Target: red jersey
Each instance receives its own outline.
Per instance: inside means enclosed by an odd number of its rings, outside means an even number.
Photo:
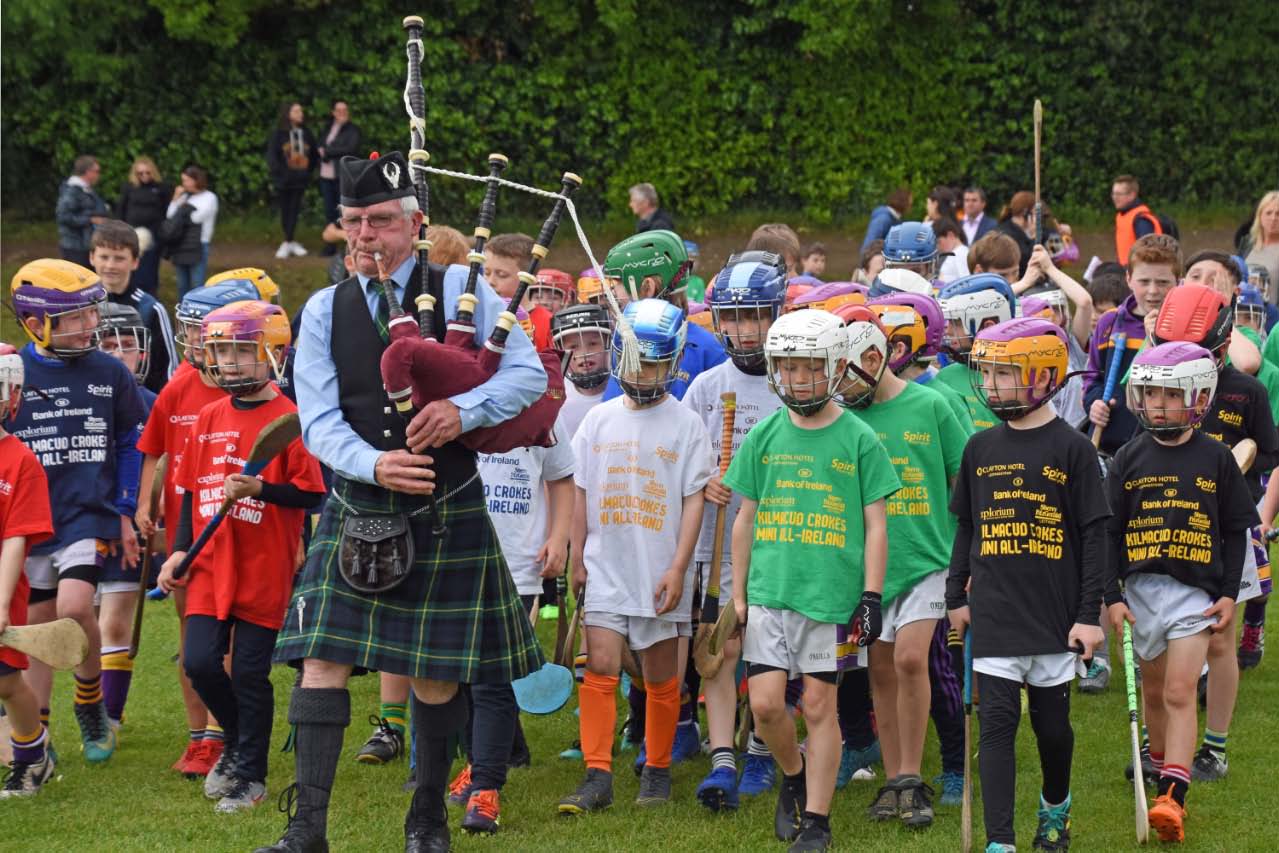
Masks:
[[[539,305],[530,306],[528,311],[534,330],[532,341],[537,351],[541,352],[553,349],[553,340],[551,334],[551,311]]]
[[[243,498],[236,502],[190,569],[186,602],[187,614],[208,615],[223,620],[233,617],[272,629],[280,629],[289,600],[305,510],[270,504],[255,498]],[[241,472],[255,439],[268,422],[298,409],[287,397],[281,395],[253,409],[236,409],[230,396],[202,408],[190,432],[177,477],[177,484],[192,492],[192,538],[197,538],[219,509],[224,496],[223,483],[228,475]],[[290,483],[305,492],[325,491],[319,464],[297,438],[260,473],[263,481],[279,484]]]
[[[175,482],[187,435],[203,407],[228,397],[219,387],[206,385],[201,372],[184,361],[156,398],[142,434],[137,443],[137,449],[148,455],[158,457],[166,453],[169,457],[164,486],[163,505],[176,513],[181,504],[182,491]],[[172,553],[177,521],[165,525],[166,552]],[[154,519],[158,525],[162,512]]]
[[[46,474],[34,455],[15,435],[4,435],[0,440],[0,540],[16,537],[26,537],[24,561],[33,546],[51,537],[54,531]],[[11,596],[8,617],[11,625],[18,626],[27,624],[29,585],[25,572],[20,574]],[[28,665],[27,655],[0,645],[0,662],[16,669],[26,669]]]

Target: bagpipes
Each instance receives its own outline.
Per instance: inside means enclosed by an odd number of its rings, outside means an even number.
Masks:
[[[516,313],[547,251],[573,193],[581,186],[581,179],[574,173],[564,172],[560,193],[547,193],[500,180],[509,160],[500,153],[489,156],[490,174],[486,179],[427,167],[429,156],[425,149],[425,92],[420,75],[422,19],[412,15],[404,19],[409,60],[404,102],[409,113],[412,148],[408,156],[412,181],[423,220],[415,245],[419,286],[417,323],[400,305],[391,282],[379,264],[379,284],[389,306],[389,344],[380,361],[384,387],[399,413],[407,418],[431,403],[468,391],[487,381],[497,371],[510,331],[518,321]],[[483,263],[483,248],[491,233],[499,185],[511,186],[555,198],[555,203],[538,236],[529,271],[521,273],[519,285],[482,349],[475,342],[474,312],[478,302],[476,290]],[[430,244],[424,235],[430,218],[427,172],[484,181],[486,188],[476,224],[465,291],[458,297],[456,318],[449,323],[442,343],[435,338],[435,296],[430,293],[428,259]],[[466,432],[459,439],[463,445],[478,452],[498,453],[524,446],[548,446],[553,443],[552,429],[565,393],[559,354],[547,352],[539,354],[548,379],[546,392],[537,401],[507,422]]]

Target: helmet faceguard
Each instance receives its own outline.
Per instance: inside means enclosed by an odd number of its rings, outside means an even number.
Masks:
[[[875,312],[865,306],[849,310],[849,316],[845,318],[848,349],[846,377],[840,388],[840,402],[846,406],[859,409],[868,407],[872,402],[885,370],[889,369],[888,360],[889,350],[888,337]],[[878,352],[880,357],[879,365],[872,376],[863,365],[864,355],[869,351]]]
[[[245,300],[215,309],[204,318],[202,333],[204,356],[204,371],[212,382],[233,396],[242,397],[255,393],[282,374],[288,346],[291,342],[291,332],[287,316],[281,307],[257,300]]]
[[[1016,312],[1016,298],[1007,282],[1000,276],[988,273],[981,273],[961,278],[944,287],[937,298],[946,323],[943,335],[943,351],[951,360],[968,365],[968,356],[978,332],[985,327],[1012,319]]]
[[[13,306],[25,333],[36,345],[60,359],[69,360],[80,357],[96,349],[94,333],[99,323],[100,305],[106,300],[106,292],[97,275],[89,269],[67,261],[54,259],[39,259],[25,264],[15,275],[12,281]],[[39,327],[35,332],[28,323],[33,318]]]
[[[565,376],[576,388],[585,391],[597,388],[606,382],[610,374],[610,343],[613,333],[610,315],[604,307],[592,304],[568,306],[552,316],[551,331],[555,347],[563,352],[563,371]]]
[[[204,350],[202,342],[202,326],[204,318],[212,311],[235,302],[258,299],[256,287],[243,281],[233,281],[190,290],[176,308],[177,330],[175,334],[175,341],[187,361],[196,368],[202,368],[204,363]]]
[[[1038,318],[1016,318],[982,330],[976,336],[969,358],[969,364],[975,372],[969,377],[975,393],[996,416],[1005,421],[1020,419],[1041,407],[1063,386],[1068,370],[1067,346],[1063,331],[1050,321]],[[1046,376],[1047,382],[1041,391],[1039,387]]]
[[[834,397],[847,369],[848,336],[839,317],[824,311],[802,309],[780,316],[770,329],[765,347],[768,380],[773,391],[791,411],[801,416],[815,415]]]
[[[945,324],[941,309],[936,300],[926,295],[899,293],[871,300],[868,305],[877,315],[887,334],[891,351],[899,341],[906,345],[906,354],[890,361],[889,368],[897,373],[914,363],[927,363],[933,361],[941,351]]]
[[[1069,320],[1068,305],[1068,299],[1065,293],[1057,287],[1050,287],[1024,293],[1021,303],[1021,317],[1041,316],[1064,328]]]
[[[769,328],[779,315],[786,288],[784,266],[755,261],[741,262],[731,258],[729,264],[716,277],[707,297],[714,328],[734,364],[742,371],[761,376],[765,369],[765,344]]]
[[[553,314],[565,306],[573,304],[575,298],[574,281],[568,273],[561,270],[547,268],[538,270],[536,277],[536,283],[527,289],[527,295],[532,304],[539,305]]]
[[[1211,407],[1218,380],[1218,370],[1212,354],[1202,347],[1186,342],[1172,342],[1157,345],[1138,354],[1134,360],[1129,374],[1127,388],[1127,404],[1143,428],[1156,437],[1165,440],[1173,440],[1202,421]]]
[[[668,393],[677,376],[686,336],[686,323],[682,309],[661,299],[651,298],[630,302],[623,313],[624,319],[630,324],[638,341],[640,364],[638,373],[623,374],[620,368],[624,344],[620,329],[613,334],[611,372],[625,395],[641,406],[655,402]]]
[[[130,306],[108,301],[102,304],[100,311],[100,322],[95,334],[98,349],[120,360],[130,368],[136,379],[140,382],[145,378],[149,361],[150,345],[149,330],[142,321],[139,312]]]
[[[17,349],[6,343],[0,342],[0,425],[16,417],[20,408],[25,374],[24,365]]]
[[[1264,339],[1266,335],[1266,322],[1267,318],[1266,303],[1262,294],[1257,288],[1248,284],[1240,286],[1235,309],[1235,324],[1252,328]]]

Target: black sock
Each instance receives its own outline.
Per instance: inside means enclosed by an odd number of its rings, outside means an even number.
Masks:
[[[296,726],[295,751],[295,767],[298,796],[298,818],[311,827],[316,835],[324,837],[327,826],[327,810],[334,778],[341,754],[345,729],[350,722],[350,696],[346,688],[305,688],[298,686],[293,689],[289,710],[289,722]]]
[[[783,782],[793,788],[802,788],[805,784],[805,779],[806,763],[802,763],[800,771],[794,775],[786,774],[783,770]]]
[[[470,704],[460,688],[449,701],[439,704],[426,704],[413,695],[413,725],[415,737],[415,766],[416,785],[405,824],[416,823],[435,827],[448,825],[444,797],[452,765],[452,755],[449,750],[449,741],[466,726]]]
[[[803,819],[811,822],[819,828],[829,832],[830,828],[829,815],[819,814],[807,810],[803,812]]]

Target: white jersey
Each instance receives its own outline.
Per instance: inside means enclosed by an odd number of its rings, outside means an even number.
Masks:
[[[722,440],[723,414],[721,395],[730,391],[737,393],[732,452],[736,453],[748,431],[756,424],[782,406],[781,399],[770,389],[766,375],[755,376],[742,372],[729,359],[695,377],[681,402],[696,414],[707,430],[712,455],[710,463],[717,472]],[[709,562],[712,556],[716,507],[708,502],[704,511],[701,532],[694,554],[695,562]],[[725,513],[725,534],[723,542],[722,563],[730,563],[731,527],[741,504],[741,496],[734,493]]]
[[[945,256],[938,273],[938,280],[944,283],[949,283],[969,275],[968,255],[969,247],[961,244],[956,246],[954,252]]]
[[[1051,403],[1056,414],[1073,427],[1077,427],[1084,419],[1082,376],[1077,375],[1070,378],[1063,389],[1052,398]],[[1067,330],[1066,336],[1068,347],[1068,373],[1084,370],[1087,366],[1087,355],[1080,346],[1073,333]]]
[[[574,464],[572,449],[561,419],[557,419],[554,429],[556,444],[551,447],[524,447],[501,454],[478,454],[478,466],[484,488],[485,501],[510,572],[520,595],[538,594],[543,590],[537,555],[548,534],[549,514],[545,483],[572,476]]]
[[[585,606],[587,610],[684,622],[690,621],[693,590],[690,565],[678,607],[657,618],[654,596],[658,580],[670,568],[676,554],[683,499],[703,488],[713,472],[711,445],[701,420],[670,395],[649,409],[628,409],[622,396],[591,409],[571,441],[576,463],[574,483],[585,491],[587,535],[583,556],[588,575]]]
[[[565,384],[565,400],[559,412],[558,420],[563,422],[567,430],[567,434],[570,440],[574,436],[587,413],[594,407],[603,401],[605,385],[601,384],[598,389],[598,393],[592,395],[584,394],[566,379]]]

